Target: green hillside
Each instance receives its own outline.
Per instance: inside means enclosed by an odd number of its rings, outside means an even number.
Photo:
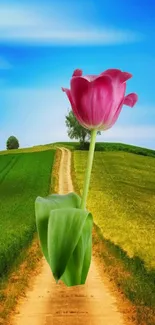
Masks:
[[[4,273],[4,271],[7,271],[22,248],[26,246],[32,238],[35,228],[34,203],[35,199],[38,195],[43,196],[48,194],[50,181],[51,181],[51,174],[55,151],[53,150],[46,151],[36,152],[2,155],[0,157],[0,274]]]
[[[145,148],[127,144],[121,143],[100,142],[96,142],[95,149],[97,151],[123,151],[133,153],[140,155],[155,157],[155,150]],[[7,155],[9,154],[20,153],[35,152],[48,150],[55,149],[58,147],[65,147],[70,149],[71,150],[81,150],[79,142],[75,142],[74,141],[70,142],[59,142],[42,145],[37,145],[32,147],[10,150],[6,150],[0,151],[0,155]],[[86,143],[84,148],[81,149],[88,150],[89,148],[89,143]]]
[[[140,155],[147,156],[155,157],[155,150],[145,148],[132,145],[130,145],[122,143],[118,143],[102,142],[96,142],[95,149],[95,151],[121,151],[128,152]],[[79,142],[61,142],[59,143],[55,143],[54,145],[60,146],[64,146],[70,149],[71,150],[81,150]],[[89,144],[88,142],[85,146],[84,150],[88,150],[89,148]]]
[[[137,324],[155,325],[155,319],[155,240],[155,161],[153,157],[146,157],[125,152],[95,152],[88,202],[88,210],[92,212],[95,221],[93,241],[103,266],[103,272],[105,269],[113,284],[114,282],[122,293],[123,292],[134,308],[135,316]],[[88,152],[80,151],[74,151],[74,174],[76,178],[74,181],[77,191],[82,193],[84,172],[86,165],[87,156]]]
[[[0,151],[0,155],[10,155],[18,153],[17,154],[32,152],[46,151],[47,150],[55,149],[55,148],[54,144],[46,144],[48,145],[44,144],[46,145],[38,145],[31,147],[23,148],[8,150],[4,150]]]
[[[95,156],[91,180],[88,204],[89,209],[93,214],[95,223],[100,227],[105,238],[120,246],[130,257],[137,256],[144,261],[147,268],[151,269],[155,269],[155,182],[155,160],[151,157],[145,157],[123,152],[95,152]],[[74,164],[78,186],[82,191],[83,183],[84,171],[86,167],[87,152],[79,151],[74,151]]]

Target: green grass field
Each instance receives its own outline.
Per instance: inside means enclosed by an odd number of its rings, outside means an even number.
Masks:
[[[115,143],[97,143],[92,173],[88,202],[88,209],[92,212],[95,224],[95,235],[93,239],[97,245],[98,253],[102,258],[102,262],[108,273],[113,280],[132,303],[137,313],[136,319],[138,324],[155,325],[155,292],[154,288],[155,282],[155,168],[155,151],[128,145]],[[78,142],[63,142],[28,148],[0,152],[0,275],[4,275],[11,267],[19,254],[30,243],[35,231],[34,200],[38,195],[43,196],[48,194],[51,177],[51,173],[56,147],[66,147],[73,151],[73,160],[74,164],[73,177],[75,188],[82,193],[84,173],[86,166],[88,151],[81,151]]]
[[[112,280],[131,302],[136,313],[136,318],[137,324],[154,325],[155,321],[155,242],[155,162],[154,158],[123,152],[95,152],[95,155],[91,179],[88,201],[88,210],[92,212],[95,224],[95,230],[94,245],[97,245],[98,253],[102,260],[104,267]],[[73,152],[74,174],[76,177],[75,184],[77,191],[82,193],[84,172],[86,165],[87,156],[88,152],[80,151]]]
[[[46,145],[37,145],[32,147],[24,148],[15,149],[9,150],[4,150],[0,151],[0,155],[10,155],[18,153],[18,154],[21,153],[36,152],[44,151],[54,149],[57,147],[53,144],[48,144]]]
[[[86,143],[85,148],[80,149],[80,145],[79,142],[75,142],[71,141],[73,142],[59,142],[42,145],[37,145],[32,147],[15,149],[13,150],[6,150],[0,151],[0,155],[5,155],[9,154],[18,153],[35,152],[48,150],[55,149],[58,147],[65,147],[71,150],[71,151],[76,150],[88,150],[89,148],[89,143]],[[132,153],[140,155],[155,157],[155,150],[153,150],[141,147],[120,143],[99,142],[98,142],[97,141],[95,148],[96,151],[114,151],[118,152],[119,151],[123,151]]]
[[[144,261],[148,269],[155,269],[155,182],[155,162],[154,158],[135,155],[130,153],[120,152],[95,152],[95,156],[91,180],[88,203],[89,210],[93,213],[95,223],[100,227],[105,238],[110,240],[121,247],[127,252],[130,257],[137,256]],[[77,151],[74,154],[74,163],[78,185],[80,190],[83,188],[83,179],[86,162],[87,152]]]
[[[51,182],[51,174],[55,151],[53,150],[46,151],[1,155],[0,156],[0,272],[1,276],[4,272],[8,271],[14,260],[19,254],[22,248],[26,246],[29,243],[33,236],[35,229],[34,201],[37,196],[43,196],[48,194],[50,182]]]
[[[132,145],[125,144],[121,143],[117,143],[101,142],[97,142],[95,146],[95,151],[113,151],[117,152],[120,151],[132,153],[145,156],[155,157],[155,150],[145,148]],[[71,150],[83,150],[81,149],[88,150],[89,148],[89,143],[86,144],[84,148],[80,149],[80,144],[77,142],[59,142],[61,143],[56,143],[52,145],[63,146],[68,148]]]

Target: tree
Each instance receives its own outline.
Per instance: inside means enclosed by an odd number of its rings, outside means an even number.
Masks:
[[[86,129],[82,126],[80,125],[72,111],[69,111],[68,115],[66,116],[66,120],[65,122],[68,129],[67,132],[70,139],[75,139],[79,140],[81,148],[84,147],[86,147],[86,143],[90,140],[90,136],[91,132],[90,130]],[[99,130],[97,133],[97,134],[101,134]]]
[[[14,136],[10,136],[7,141],[6,144],[6,146],[7,150],[16,149],[20,148],[19,147],[19,143],[18,139]]]

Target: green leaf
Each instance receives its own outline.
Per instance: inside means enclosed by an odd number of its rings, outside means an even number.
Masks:
[[[73,253],[70,258],[64,273],[61,279],[69,286],[80,284],[84,284],[89,270],[91,260],[92,248],[92,226],[93,222],[92,215],[84,210],[79,210],[87,213],[87,217],[84,224],[81,234],[81,235]]]
[[[68,286],[84,284],[89,270],[91,258],[92,234],[92,224],[93,222],[92,215],[87,211],[80,209],[81,198],[76,193],[70,193],[66,195],[60,195],[54,194],[44,198],[37,197],[35,204],[36,220],[37,228],[42,249],[43,252],[51,268],[54,278],[55,276],[56,281],[60,279]]]
[[[71,207],[79,207],[81,202],[81,198],[76,194],[74,193],[70,193],[66,195],[63,195],[53,194],[43,198],[38,196],[35,202],[35,207],[36,221],[37,229],[43,253],[47,261],[49,262],[47,246],[47,239],[48,223],[49,219],[50,211],[56,209],[70,206]]]

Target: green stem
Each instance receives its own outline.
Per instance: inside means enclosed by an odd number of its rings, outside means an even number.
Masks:
[[[86,209],[86,204],[88,193],[89,188],[90,180],[91,173],[93,160],[94,154],[95,145],[97,130],[92,130],[91,133],[91,140],[89,150],[87,164],[85,176],[84,183],[83,194],[82,196],[81,209]]]

